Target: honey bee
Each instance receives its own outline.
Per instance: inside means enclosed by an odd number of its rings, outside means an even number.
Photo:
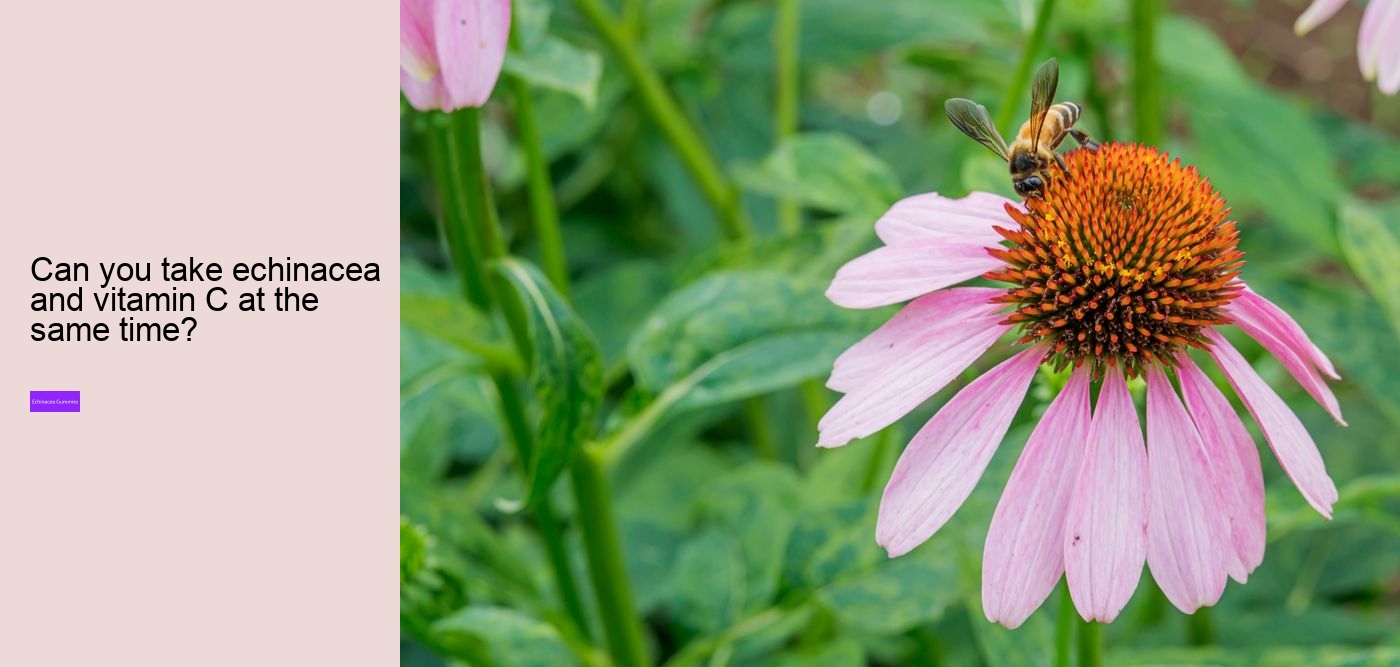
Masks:
[[[1062,156],[1056,152],[1066,136],[1071,136],[1082,146],[1093,151],[1099,146],[1084,131],[1073,127],[1083,109],[1073,101],[1050,104],[1057,88],[1059,73],[1057,61],[1052,58],[1042,65],[1034,75],[1031,94],[1031,116],[1021,127],[1013,143],[1009,147],[991,120],[986,108],[967,99],[956,98],[946,101],[945,109],[950,121],[966,135],[990,149],[1008,162],[1014,190],[1023,198],[1038,197],[1050,176],[1049,167],[1054,162],[1068,175],[1068,169]]]

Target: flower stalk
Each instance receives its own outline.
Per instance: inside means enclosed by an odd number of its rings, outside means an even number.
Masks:
[[[444,217],[443,225],[454,230],[444,235],[450,239],[457,238],[463,254],[454,253],[454,267],[464,284],[481,286],[481,301],[477,304],[488,310],[492,303],[501,303],[484,272],[486,252],[496,257],[504,254],[505,246],[496,224],[480,154],[478,109],[466,108],[442,118],[440,137],[440,156],[443,169],[438,185],[457,213]],[[561,528],[551,502],[547,499],[534,507],[532,511],[566,611],[580,633],[586,635],[588,628],[577,584],[564,547]],[[525,408],[519,385],[513,374],[494,373],[492,379],[499,398],[502,414],[521,465],[528,466],[533,453],[533,439],[525,415]],[[503,308],[509,320],[513,318],[512,331],[524,326],[524,320]],[[523,359],[528,357],[528,348],[522,346],[518,349]],[[472,222],[476,225],[476,235],[471,233]],[[515,340],[524,340],[523,331]]]
[[[579,524],[598,608],[615,662],[620,667],[632,667],[649,664],[622,554],[621,542],[601,454],[591,447],[583,447],[573,460],[570,471],[577,508]],[[466,190],[471,193],[475,226],[488,262],[506,256],[506,247],[489,199],[490,190],[480,158],[479,123],[474,110],[467,110],[462,127],[462,150]],[[515,313],[499,295],[493,293],[493,299],[503,312],[524,357],[528,354],[528,333],[521,313]],[[555,225],[555,229],[545,232],[557,234],[557,213],[535,221],[537,227]],[[542,152],[534,152],[533,157],[543,160]],[[522,449],[522,460],[529,461],[528,454]],[[511,391],[519,391],[518,385],[512,384]]]
[[[1136,140],[1149,145],[1160,145],[1162,138],[1161,105],[1159,75],[1155,60],[1156,27],[1160,8],[1157,0],[1137,0],[1131,4],[1132,48],[1132,89],[1134,101],[1134,131]]]
[[[539,246],[543,271],[561,297],[567,301],[570,297],[568,271],[559,221],[559,216],[549,172],[549,164],[543,152],[541,137],[529,84],[518,76],[512,76],[510,84],[516,105],[516,128],[519,141],[524,151],[528,178],[527,187],[533,226]],[[515,26],[512,27],[512,42],[517,41]]]
[[[1010,85],[1006,90],[997,111],[996,122],[997,127],[1007,127],[1012,121],[1020,108],[1017,103],[1024,97],[1029,86],[1032,69],[1038,53],[1046,40],[1049,22],[1054,12],[1056,0],[1042,0],[1033,27]]]
[[[1079,667],[1101,667],[1103,663],[1102,630],[1102,625],[1094,621],[1076,620],[1078,632]]]
[[[1071,667],[1071,653],[1073,641],[1073,633],[1076,622],[1077,616],[1068,587],[1064,585],[1061,589],[1061,598],[1056,623],[1055,646],[1055,656],[1054,663],[1055,667]]]
[[[738,190],[727,180],[714,157],[707,148],[693,125],[667,90],[658,72],[645,60],[619,20],[598,0],[573,0],[575,4],[621,63],[624,71],[632,81],[643,107],[676,151],[716,213],[724,236],[731,241],[745,242],[751,235],[750,224],[744,211]]]
[[[775,74],[776,84],[774,127],[775,144],[780,146],[783,142],[796,133],[799,119],[799,63],[800,9],[799,0],[777,0],[774,36],[776,70]],[[798,203],[788,198],[783,198],[778,201],[778,221],[780,231],[785,234],[797,233],[801,225],[801,211]]]

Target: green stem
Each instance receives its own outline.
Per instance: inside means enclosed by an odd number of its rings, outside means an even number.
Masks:
[[[461,192],[471,224],[467,226],[469,235],[480,250],[483,259],[474,266],[480,273],[488,299],[501,310],[522,358],[529,360],[532,355],[525,315],[519,303],[513,299],[502,298],[498,281],[489,280],[485,269],[490,263],[507,255],[507,249],[491,197],[491,192],[481,155],[479,110],[475,108],[464,108],[453,113],[447,126],[447,160],[450,173],[461,187]]]
[[[460,205],[461,216],[455,220],[460,226],[457,237],[471,242],[469,247],[475,249],[468,261],[456,263],[456,268],[465,281],[482,285],[487,307],[492,301],[502,305],[485,273],[486,259],[495,259],[505,255],[505,245],[497,227],[479,147],[479,122],[477,109],[463,109],[451,115],[443,124],[441,157],[447,179],[439,184],[445,190],[455,191],[454,199]],[[582,634],[587,634],[586,621],[578,588],[563,545],[562,533],[551,502],[547,499],[532,510],[567,612]],[[494,378],[504,418],[521,465],[528,470],[533,448],[533,442],[518,384],[504,374],[496,374]],[[529,358],[528,345],[524,344],[523,317],[509,308],[502,308],[514,334],[522,358]],[[469,232],[475,223],[476,237]],[[465,132],[458,132],[459,121]]]
[[[1028,39],[1010,86],[1005,92],[996,116],[996,124],[998,128],[1005,128],[1012,121],[1020,107],[1017,103],[1028,95],[1031,73],[1038,53],[1045,42],[1049,23],[1057,0],[1042,0],[1031,34]]]
[[[489,303],[483,279],[479,271],[473,269],[481,264],[480,253],[466,229],[469,218],[467,204],[456,185],[461,181],[449,166],[448,155],[453,152],[449,117],[443,114],[433,113],[423,118],[428,138],[427,143],[429,158],[441,200],[441,210],[438,219],[440,233],[447,248],[450,261],[458,277],[464,295],[471,304],[484,309]]]
[[[1077,617],[1077,612],[1073,604],[1067,585],[1060,586],[1061,595],[1056,626],[1054,667],[1071,667],[1071,650],[1074,622]]]
[[[774,461],[778,460],[777,438],[767,415],[766,403],[763,397],[757,396],[744,401],[742,405],[743,416],[759,456],[766,460]]]
[[[1160,144],[1162,137],[1161,105],[1158,72],[1155,61],[1155,35],[1157,19],[1160,11],[1157,0],[1134,0],[1131,4],[1132,48],[1132,88],[1134,100],[1134,122],[1135,140],[1153,146]]]
[[[612,654],[618,667],[640,667],[649,663],[622,553],[622,545],[602,463],[592,448],[585,447],[576,456],[570,468],[578,517],[596,600]],[[490,191],[480,159],[479,122],[474,108],[463,117],[464,166],[469,176],[469,190],[475,190],[476,226],[488,261],[506,257],[506,248],[489,198]],[[510,306],[510,302],[492,295],[496,303],[502,310],[523,357],[529,355],[528,333],[523,314]],[[549,220],[557,221],[557,212],[550,211]],[[542,163],[542,153],[534,153],[533,157]],[[528,455],[522,451],[522,459],[529,461]],[[568,281],[565,274],[559,280]]]
[[[799,386],[802,404],[809,420],[811,430],[815,431],[820,420],[831,406],[827,389],[821,380],[815,378],[802,382]]]
[[[883,468],[884,461],[892,440],[897,436],[898,426],[893,426],[885,429],[875,435],[873,445],[870,449],[865,469],[862,476],[861,489],[862,493],[870,493],[877,487],[879,480],[879,474]]]
[[[613,657],[618,667],[637,667],[650,664],[621,547],[621,539],[611,501],[604,465],[599,453],[594,447],[584,447],[576,456],[570,468],[578,511],[578,516],[595,596]]]
[[[462,188],[461,193],[466,202],[472,230],[480,243],[484,257],[489,260],[505,257],[507,251],[503,236],[500,232],[481,155],[480,132],[480,111],[475,108],[464,108],[453,113],[446,127],[448,141],[448,162],[456,181]]]
[[[633,84],[645,110],[669,141],[717,214],[723,234],[731,240],[746,241],[751,232],[738,191],[728,182],[713,156],[705,146],[694,126],[685,116],[679,105],[666,89],[659,74],[642,55],[635,42],[629,39],[623,27],[600,0],[573,0],[579,9],[618,59]]]
[[[1079,630],[1079,667],[1101,667],[1103,663],[1102,639],[1101,630],[1102,626],[1098,622],[1078,620]]]
[[[530,89],[525,81],[517,77],[512,77],[512,86],[516,102],[516,124],[520,142],[525,152],[528,175],[528,191],[532,218],[540,249],[543,271],[564,300],[570,299],[568,273],[558,213],[548,167],[548,162],[543,152]]]
[[[1100,77],[1093,75],[1092,71],[1098,59],[1098,48],[1096,44],[1096,37],[1080,33],[1075,40],[1084,59],[1091,71],[1085,94],[1085,100],[1094,115],[1093,122],[1092,135],[1100,142],[1111,140],[1116,136],[1109,98]]]
[[[535,506],[533,513],[539,531],[567,613],[581,634],[586,637],[589,629],[580,593],[564,545],[561,526],[554,512],[552,503],[547,500]],[[507,426],[516,445],[518,456],[523,464],[531,460],[533,445],[532,434],[525,416],[525,408],[517,384],[510,377],[496,376],[495,383]]]
[[[1202,607],[1188,617],[1188,638],[1191,645],[1196,646],[1207,646],[1215,643],[1215,638],[1210,607]]]
[[[774,32],[776,80],[775,117],[774,121],[775,143],[781,146],[784,141],[796,133],[799,119],[799,57],[800,9],[799,0],[776,0],[776,16]],[[785,198],[778,201],[778,220],[780,229],[785,235],[797,232],[801,225],[801,211],[798,202]]]

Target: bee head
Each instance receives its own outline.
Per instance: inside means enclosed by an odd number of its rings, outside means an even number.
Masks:
[[[1013,182],[1013,186],[1017,194],[1024,198],[1028,198],[1032,196],[1039,196],[1044,184],[1043,180],[1038,176],[1033,175],[1024,179],[1018,179]]]
[[[1033,154],[1029,152],[1018,152],[1011,158],[1010,165],[1012,173],[1024,173],[1034,171],[1042,167],[1041,161]]]

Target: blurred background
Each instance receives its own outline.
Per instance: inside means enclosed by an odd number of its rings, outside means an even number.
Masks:
[[[949,96],[983,102],[1010,137],[1027,115],[1026,66],[1054,56],[1062,70],[1058,97],[1085,106],[1079,125],[1100,141],[1147,141],[1200,168],[1232,206],[1247,257],[1243,278],[1294,316],[1345,378],[1334,386],[1350,427],[1335,424],[1270,356],[1232,329],[1229,336],[1308,425],[1342,494],[1330,523],[1311,511],[1262,446],[1268,492],[1269,552],[1246,586],[1231,582],[1217,607],[1191,618],[1170,607],[1147,575],[1123,616],[1104,630],[1107,664],[1329,665],[1400,664],[1400,97],[1385,97],[1357,71],[1356,35],[1365,2],[1353,2],[1304,38],[1292,30],[1306,3],[1290,0],[1183,0],[1159,3],[1146,41],[1131,2],[1120,0],[616,0],[606,4],[621,50],[582,8],[598,2],[521,0],[514,5],[517,36],[500,85],[483,111],[485,160],[511,254],[544,263],[527,190],[527,149],[520,144],[520,93],[529,96],[561,221],[571,307],[601,350],[603,389],[595,439],[610,446],[604,469],[649,660],[670,665],[1050,665],[1061,612],[1058,593],[1017,631],[987,623],[979,603],[981,543],[1002,486],[1051,390],[1039,381],[978,489],[945,529],[911,554],[891,561],[874,543],[874,511],[889,470],[910,435],[969,379],[1012,351],[1000,344],[965,377],[887,431],[835,450],[816,450],[815,422],[838,396],[822,386],[835,356],[895,311],[842,311],[821,295],[838,265],[875,246],[872,224],[894,200],[921,192],[1011,191],[1005,164],[952,128],[942,110]],[[537,518],[517,507],[524,485],[477,342],[509,339],[499,321],[446,303],[459,293],[437,224],[441,210],[426,138],[440,118],[404,107],[402,124],[401,541],[402,664],[610,665],[598,618],[571,622],[552,576]],[[739,195],[748,237],[736,239],[655,108],[657,91],[673,97],[700,146]],[[577,574],[586,612],[594,610],[568,479],[551,493],[568,562]]]

